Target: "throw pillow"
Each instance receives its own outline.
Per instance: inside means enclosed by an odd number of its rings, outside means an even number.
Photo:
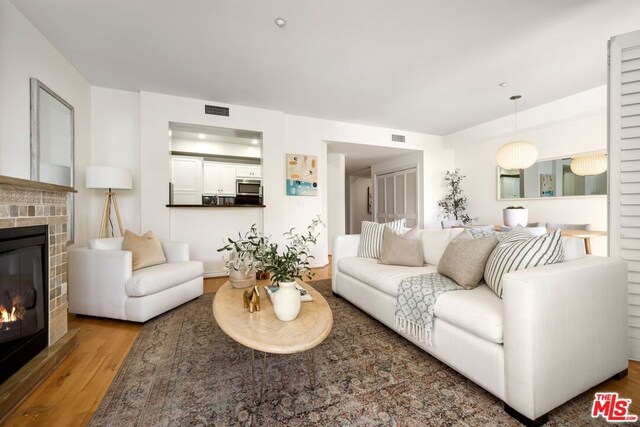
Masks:
[[[122,250],[132,252],[132,270],[136,270],[147,267],[159,264],[166,263],[166,259],[164,255],[160,240],[150,231],[140,236],[126,229],[122,245]]]
[[[465,289],[473,289],[479,284],[483,277],[486,264],[489,257],[498,242],[495,234],[478,237],[474,237],[470,231],[465,230],[450,242],[446,248],[438,265],[438,273],[448,277]]]
[[[406,220],[405,218],[382,224],[369,221],[362,221],[361,235],[358,250],[358,257],[371,258],[380,258],[380,250],[382,243],[384,229],[385,225],[391,227],[394,231],[402,232],[405,226]]]
[[[407,266],[423,266],[424,263],[422,245],[419,229],[415,228],[403,234],[399,233],[385,225],[383,232],[383,237],[380,254],[379,262],[383,264]]]
[[[490,288],[501,298],[503,293],[502,276],[510,272],[533,267],[561,262],[564,257],[560,230],[556,230],[551,233],[533,237],[522,233],[519,229],[506,234],[502,241],[498,244],[491,254],[487,262],[484,275],[485,281]]]

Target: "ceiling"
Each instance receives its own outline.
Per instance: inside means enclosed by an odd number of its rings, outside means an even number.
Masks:
[[[418,153],[422,155],[422,151],[392,147],[375,146],[362,144],[345,143],[337,142],[329,142],[327,150],[328,154],[337,153],[341,153],[345,155],[345,172],[347,175],[356,174],[366,171],[371,165],[385,161],[391,160],[395,157],[411,153]]]
[[[512,113],[512,106],[508,100],[511,94],[523,94],[522,110],[607,83],[607,40],[614,35],[640,29],[640,0],[405,0],[399,3],[386,0],[272,0],[266,1],[244,0],[147,0],[125,1],[101,0],[12,0],[15,5],[93,85],[129,90],[152,91],[277,110],[295,114],[437,134],[445,134]],[[282,29],[273,24],[276,17],[284,17],[288,24]],[[505,89],[497,86],[503,80],[510,83]]]

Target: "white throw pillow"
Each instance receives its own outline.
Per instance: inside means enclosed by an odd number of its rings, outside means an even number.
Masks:
[[[405,218],[386,223],[379,223],[368,221],[362,221],[361,235],[358,250],[358,257],[379,259],[380,255],[380,251],[382,243],[385,224],[395,231],[401,234],[404,230],[406,222]]]
[[[503,293],[502,277],[509,272],[563,261],[564,254],[560,229],[540,236],[533,236],[522,229],[517,229],[504,235],[489,257],[485,268],[484,279],[488,286],[501,298]]]

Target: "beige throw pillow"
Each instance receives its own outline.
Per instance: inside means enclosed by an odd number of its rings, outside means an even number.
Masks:
[[[126,229],[122,245],[122,250],[132,252],[132,270],[136,270],[154,265],[166,263],[166,259],[164,255],[160,240],[150,231],[140,237]]]
[[[438,265],[438,273],[448,277],[465,289],[472,289],[476,287],[482,279],[487,261],[490,255],[498,242],[497,238],[493,234],[485,237],[474,238],[466,229],[448,244]]]
[[[408,266],[423,266],[424,262],[422,244],[419,230],[415,228],[403,234],[400,234],[387,225],[384,228],[379,260],[381,264]]]

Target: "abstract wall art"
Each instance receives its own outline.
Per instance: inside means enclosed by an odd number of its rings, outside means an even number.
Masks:
[[[286,194],[292,196],[317,196],[318,192],[318,178],[317,173],[318,165],[317,156],[296,154],[286,154]]]

